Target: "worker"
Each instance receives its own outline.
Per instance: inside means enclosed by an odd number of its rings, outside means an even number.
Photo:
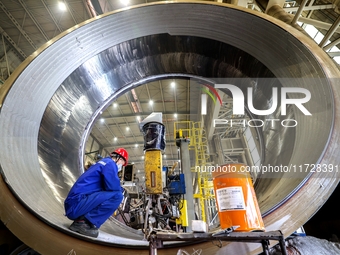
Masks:
[[[117,173],[121,170],[122,166],[126,166],[128,162],[128,154],[126,150],[122,148],[118,148],[107,157],[100,160],[89,168],[86,172],[84,172],[74,184],[64,202],[66,216],[73,221],[69,228],[74,231],[87,236],[98,237],[100,227],[116,210],[122,201],[124,189],[120,186],[120,180]]]

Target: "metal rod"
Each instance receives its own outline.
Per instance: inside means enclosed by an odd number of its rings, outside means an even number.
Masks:
[[[261,242],[262,246],[264,255],[271,255],[269,253],[268,240],[264,240]]]
[[[335,32],[338,27],[339,27],[340,21],[340,15],[339,15],[336,21],[333,23],[331,27],[326,34],[322,40],[319,45],[321,48],[324,47],[327,42],[330,38]]]
[[[291,25],[295,25],[297,22],[308,0],[303,0],[293,19],[291,23]]]
[[[279,242],[281,250],[282,255],[287,255],[287,251],[285,245],[285,241],[283,236],[281,236]]]
[[[323,47],[323,50],[326,51],[333,47],[334,46],[335,46],[340,43],[340,38],[338,38],[338,39],[330,43]]]

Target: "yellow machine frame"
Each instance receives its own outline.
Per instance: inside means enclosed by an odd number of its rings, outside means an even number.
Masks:
[[[162,194],[163,189],[162,184],[162,152],[158,150],[152,150],[150,151],[146,151],[145,154],[144,162],[145,170],[145,179],[146,193],[149,194]]]

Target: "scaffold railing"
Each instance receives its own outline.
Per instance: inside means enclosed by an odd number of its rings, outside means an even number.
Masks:
[[[211,174],[210,169],[211,164],[210,159],[208,143],[205,130],[201,126],[201,122],[184,121],[179,122],[175,122],[174,126],[175,140],[179,134],[183,137],[190,139],[189,150],[193,150],[195,155],[195,166],[191,167],[191,171],[195,173],[195,177],[197,181],[197,191],[193,196],[199,200],[200,214],[202,220],[208,223],[213,217],[216,213],[216,207],[214,194],[213,189],[213,183]]]

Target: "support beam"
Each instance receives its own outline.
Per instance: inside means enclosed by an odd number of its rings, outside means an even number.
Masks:
[[[333,5],[331,4],[326,4],[324,5],[319,5],[305,6],[303,10],[304,11],[318,10],[327,9],[332,9],[333,7]],[[297,10],[301,7],[284,7],[283,9],[288,12],[294,12],[299,11]]]
[[[308,5],[310,7],[314,5],[315,1],[316,0],[311,0]],[[309,18],[312,16],[313,12],[313,10],[309,11],[309,12],[306,17]]]
[[[0,27],[0,34],[2,34],[6,40],[18,53],[23,59],[23,60],[27,58],[27,55],[19,48],[11,37],[5,32],[1,26]]]
[[[317,28],[323,29],[327,30],[331,28],[332,24],[320,21],[313,19],[301,17],[299,17],[299,21],[301,22],[315,26]],[[335,30],[336,33],[340,33],[340,29],[338,26]]]
[[[22,0],[18,0],[19,2],[22,6],[33,22],[45,39],[47,41],[51,40],[50,39],[42,28],[33,15],[27,7],[24,1]]]
[[[43,4],[45,8],[49,14],[53,21],[59,31],[60,34],[63,30],[59,25],[57,21],[52,13],[46,4],[44,0],[41,0],[41,1]]]
[[[65,3],[67,9],[70,14],[70,15],[72,18],[76,26],[78,23],[75,17],[76,16],[74,16],[69,4],[65,1],[64,3]]]
[[[339,29],[340,20],[340,16],[339,16],[332,25],[330,29],[328,30],[326,34],[322,40],[319,44],[319,45],[321,48],[324,47],[327,42],[332,36],[335,32],[338,27]]]
[[[11,73],[10,72],[8,61],[7,55],[7,51],[6,46],[4,41],[4,37],[2,34],[2,42],[3,44],[5,57],[6,63],[7,68],[8,76],[9,77]]]
[[[326,53],[332,58],[335,57],[340,56],[340,51],[336,52],[330,52]]]
[[[330,49],[334,46],[335,46],[340,43],[340,38],[330,43],[323,47],[323,50],[326,51]]]
[[[300,5],[291,23],[293,25],[295,25],[297,22],[301,14],[305,7],[305,4],[306,6],[308,0],[303,0]]]
[[[0,7],[7,16],[13,23],[25,38],[30,44],[33,48],[35,51],[37,48],[37,47],[29,36],[20,25],[16,19],[14,17],[7,9],[2,2],[1,0],[0,3]]]

